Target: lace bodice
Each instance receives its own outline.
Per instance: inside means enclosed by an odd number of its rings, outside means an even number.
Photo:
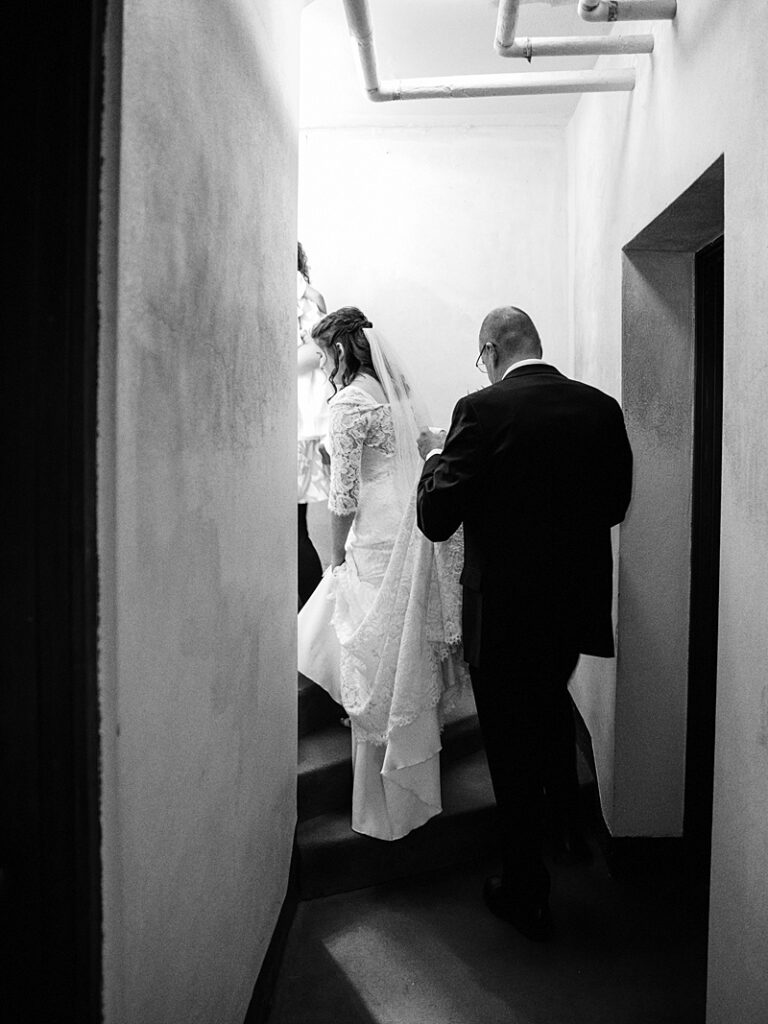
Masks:
[[[331,478],[328,508],[337,515],[354,514],[359,508],[361,486],[388,478],[391,474],[394,451],[394,431],[389,406],[376,400],[364,390],[353,383],[344,388],[330,401],[329,442],[331,461]]]

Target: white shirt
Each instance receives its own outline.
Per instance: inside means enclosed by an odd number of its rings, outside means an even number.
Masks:
[[[502,380],[506,378],[511,372],[522,366],[538,364],[543,364],[546,362],[541,358],[528,358],[516,362],[509,366],[502,376]]]
[[[523,366],[538,364],[544,364],[545,360],[541,358],[529,358],[517,361],[508,367],[502,376],[501,380],[505,379],[511,372]],[[442,448],[434,448],[428,452],[425,458],[426,461],[435,454],[439,454],[442,452]]]

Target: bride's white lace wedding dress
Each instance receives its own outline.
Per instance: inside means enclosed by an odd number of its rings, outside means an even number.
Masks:
[[[323,687],[344,707],[351,721],[353,777],[352,829],[380,839],[395,840],[441,811],[439,758],[442,717],[468,682],[468,672],[461,656],[461,589],[458,581],[464,555],[460,533],[441,545],[429,542],[416,527],[414,476],[411,501],[404,509],[395,480],[395,435],[390,404],[376,400],[362,381],[346,386],[331,400],[329,438],[331,457],[330,510],[339,515],[354,513],[344,564],[326,575],[299,615],[299,671]]]

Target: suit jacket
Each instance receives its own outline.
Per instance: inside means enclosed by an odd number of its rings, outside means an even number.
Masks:
[[[516,369],[501,381],[462,399],[456,405],[443,451],[426,460],[418,487],[417,509],[419,529],[433,541],[444,540],[464,524],[465,560],[461,580],[464,591],[463,625],[465,658],[472,664],[488,663],[507,647],[523,640],[538,646],[559,639],[583,653],[610,657],[615,652],[611,617],[613,572],[610,527],[623,519],[631,496],[632,456],[620,407],[615,400],[593,387],[568,379],[549,364],[531,364]]]

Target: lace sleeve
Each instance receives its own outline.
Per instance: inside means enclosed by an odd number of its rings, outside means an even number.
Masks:
[[[358,506],[362,449],[369,427],[370,411],[355,402],[349,400],[330,404],[329,432],[331,463],[331,475],[328,508],[337,515],[347,515],[356,511]]]

